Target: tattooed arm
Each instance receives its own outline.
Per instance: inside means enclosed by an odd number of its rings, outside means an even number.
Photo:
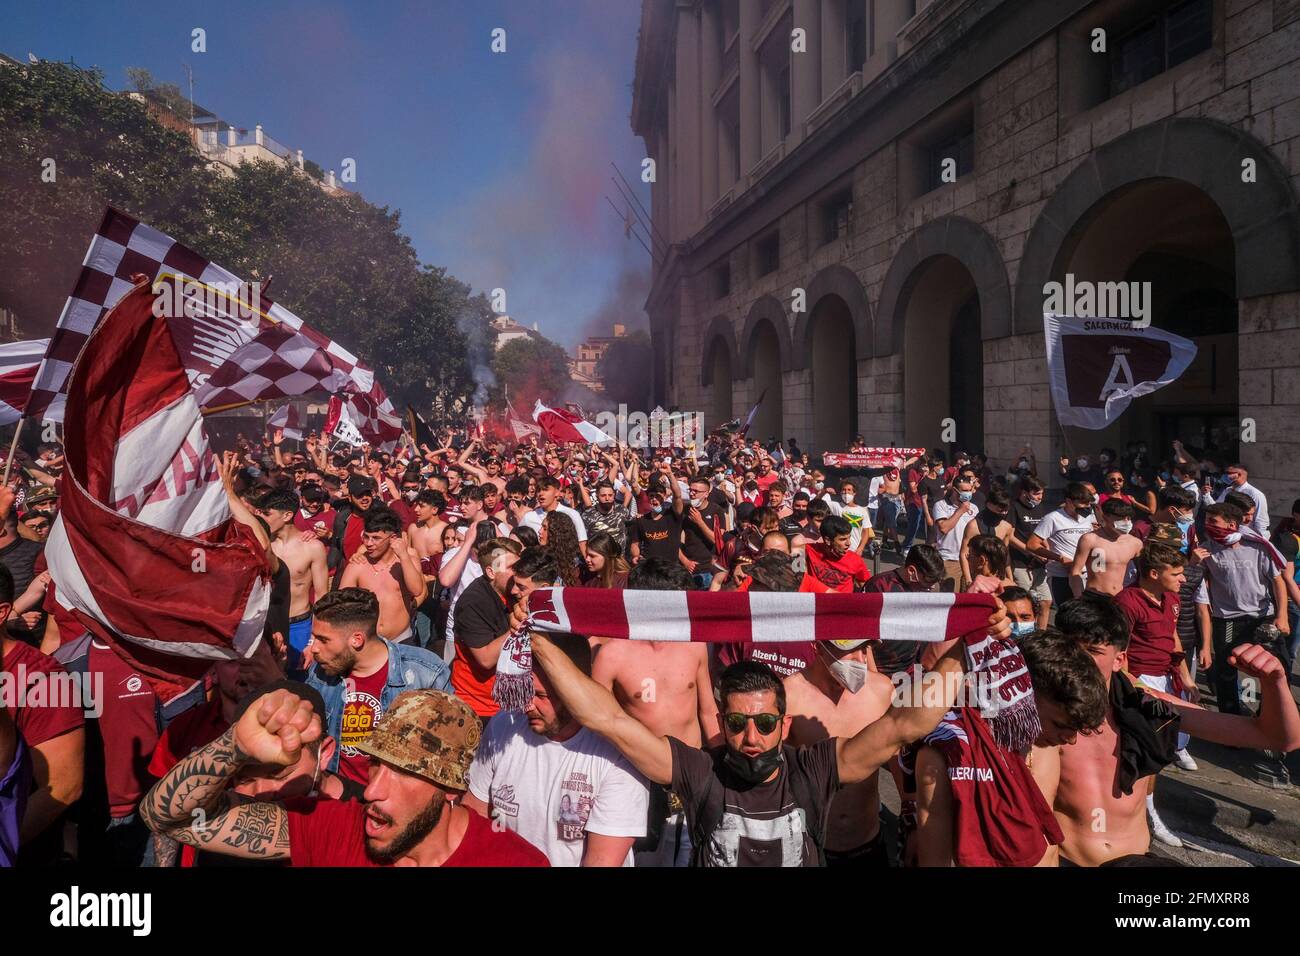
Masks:
[[[155,784],[140,804],[141,817],[152,831],[180,842],[229,855],[253,859],[288,859],[289,847],[288,811],[279,803],[248,801],[225,790],[239,769],[251,763],[287,766],[297,763],[302,747],[320,739],[320,723],[308,703],[283,689],[265,695],[259,703],[248,708],[236,725],[212,743],[184,759]]]

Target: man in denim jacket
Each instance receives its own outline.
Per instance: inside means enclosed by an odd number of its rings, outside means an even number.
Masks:
[[[398,695],[408,690],[433,689],[451,693],[449,668],[438,656],[418,647],[394,644],[378,636],[379,606],[376,596],[365,589],[353,587],[329,592],[317,601],[313,609],[312,640],[308,650],[313,662],[305,681],[322,695],[326,706],[327,726],[324,732],[338,741],[338,749],[327,769],[364,785],[368,779],[368,758],[356,746],[367,737]]]

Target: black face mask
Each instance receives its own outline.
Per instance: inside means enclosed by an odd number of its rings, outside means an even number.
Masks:
[[[1076,515],[1081,518],[1086,518],[1092,515],[1093,508],[1090,506],[1076,506]]]
[[[769,750],[751,757],[727,746],[723,758],[723,764],[734,774],[748,784],[755,785],[764,782],[778,767],[782,761],[781,745],[779,741],[776,746]]]

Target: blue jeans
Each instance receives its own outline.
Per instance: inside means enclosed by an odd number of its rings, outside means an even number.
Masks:
[[[923,536],[925,527],[925,515],[923,510],[909,505],[907,509],[907,523],[902,550],[907,551],[918,536]]]
[[[878,509],[879,521],[877,527],[889,537],[893,537],[898,531],[898,507],[897,502],[891,499],[881,498]]]

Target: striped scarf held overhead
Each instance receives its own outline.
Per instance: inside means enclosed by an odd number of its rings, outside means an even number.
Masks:
[[[1000,745],[1022,750],[1040,733],[1028,670],[1016,644],[988,636],[986,623],[996,604],[992,595],[937,593],[806,593],[613,590],[584,588],[552,588],[533,591],[529,596],[529,621],[506,640],[498,661],[493,697],[503,710],[523,710],[531,703],[533,688],[530,630],[629,640],[728,643],[785,643],[868,639],[935,643],[961,638],[964,645],[967,671],[978,678],[980,712],[991,724]]]

